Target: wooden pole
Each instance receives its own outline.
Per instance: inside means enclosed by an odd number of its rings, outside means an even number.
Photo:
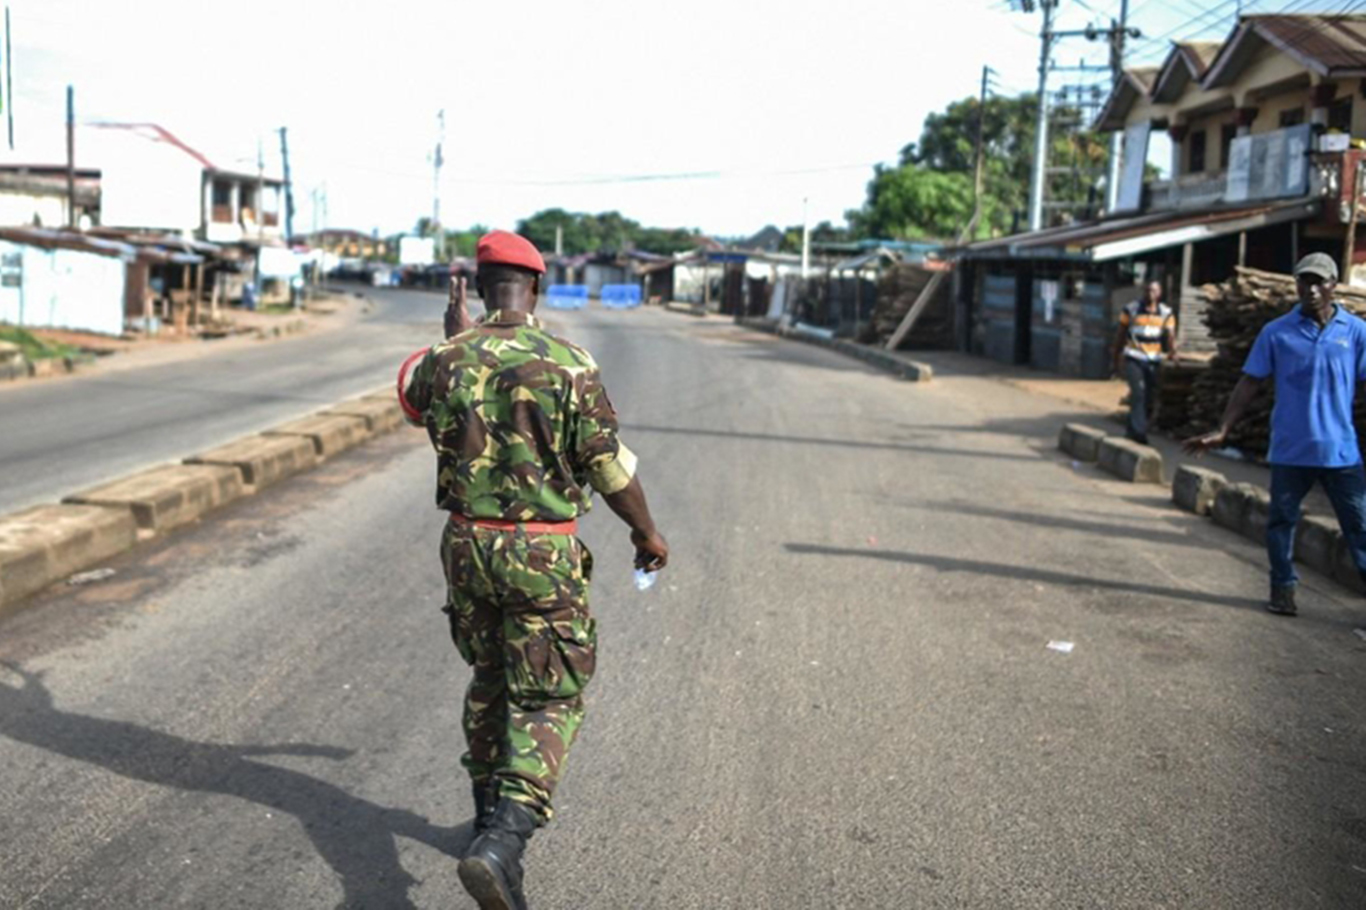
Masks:
[[[1351,286],[1352,270],[1355,253],[1356,230],[1359,218],[1360,198],[1363,187],[1363,169],[1361,165],[1361,158],[1354,160],[1353,187],[1350,215],[1345,239],[1344,252],[1341,273],[1341,282]]]

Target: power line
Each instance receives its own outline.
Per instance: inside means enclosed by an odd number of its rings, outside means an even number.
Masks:
[[[867,169],[884,162],[861,162],[846,164],[770,170],[718,170],[649,174],[603,175],[572,178],[547,179],[491,178],[457,178],[446,182],[464,185],[546,187],[569,186],[584,186],[712,179],[788,176]],[[371,165],[351,162],[339,162],[332,166],[342,169],[412,180],[430,181],[430,175],[375,167]]]

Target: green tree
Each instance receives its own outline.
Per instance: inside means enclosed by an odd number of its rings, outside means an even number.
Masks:
[[[1022,225],[1028,206],[1034,148],[1037,95],[1026,94],[1014,97],[989,97],[984,107],[975,96],[960,100],[926,118],[919,140],[902,148],[898,168],[877,167],[868,187],[868,197],[863,207],[847,214],[856,235],[901,238],[935,236],[954,239],[971,218],[977,129],[980,116],[983,138],[983,183],[982,216],[975,233],[978,238],[1006,234]],[[1074,214],[1084,214],[1086,206],[1095,201],[1094,175],[1103,168],[1107,147],[1101,137],[1084,130],[1079,112],[1074,107],[1060,106],[1053,111],[1050,135],[1050,166],[1068,168],[1068,173],[1049,175],[1048,200],[1075,204]],[[966,213],[963,207],[963,185],[968,189]]]
[[[615,211],[594,214],[574,213],[557,208],[544,210],[520,221],[516,231],[531,239],[542,251],[554,251],[557,229],[562,230],[563,250],[568,255],[599,252],[620,252],[635,249],[662,254],[670,254],[690,249],[697,245],[697,231],[684,229],[647,228]]]
[[[847,214],[854,234],[867,237],[905,239],[952,239],[966,224],[972,213],[972,179],[968,174],[935,170],[913,164],[905,164],[895,168],[878,166],[869,187],[869,199],[863,208]]]

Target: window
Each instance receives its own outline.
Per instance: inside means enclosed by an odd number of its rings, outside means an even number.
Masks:
[[[215,206],[226,206],[231,204],[231,187],[228,182],[219,180],[214,180],[212,184],[212,204]]]
[[[1352,135],[1354,99],[1350,96],[1336,99],[1329,105],[1327,126],[1331,130],[1335,130]]]
[[[1231,144],[1236,137],[1238,128],[1236,124],[1227,124],[1221,127],[1221,139],[1220,170],[1228,170],[1231,151]]]
[[[1191,132],[1189,139],[1189,150],[1188,173],[1203,173],[1206,168],[1206,145],[1207,131],[1200,130]]]
[[[1303,106],[1286,109],[1281,111],[1279,117],[1279,127],[1285,128],[1303,124],[1305,121],[1305,114]]]

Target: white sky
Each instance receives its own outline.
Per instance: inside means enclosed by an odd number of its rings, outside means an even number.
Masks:
[[[803,197],[810,197],[810,220],[842,222],[844,212],[861,204],[873,162],[894,161],[903,145],[918,138],[924,115],[977,91],[983,63],[996,68],[1001,92],[1027,91],[1037,83],[1039,12],[1026,14],[1008,0],[727,0],[668,4],[621,0],[526,0],[520,3],[305,0],[11,0],[16,151],[0,158],[48,164],[64,161],[64,86],[74,84],[78,119],[159,123],[224,167],[253,171],[258,140],[265,142],[268,170],[279,172],[278,126],[288,126],[299,232],[314,227],[310,195],[326,186],[328,226],[400,232],[431,211],[432,173],[428,158],[437,136],[436,111],[444,107],[448,124],[441,220],[453,228],[478,223],[504,227],[542,208],[620,212],[647,225],[689,227],[724,236],[752,234],[766,224],[800,224]],[[1168,38],[1221,38],[1238,7],[1254,12],[1344,8],[1345,1],[1134,0],[1132,22],[1150,36],[1134,47],[1139,62],[1160,63]],[[1061,0],[1060,27],[1078,29],[1116,16],[1120,0]],[[1069,38],[1054,55],[1058,67],[1106,61],[1101,44]],[[611,178],[720,172],[720,177],[620,181]],[[1050,85],[1105,76],[1057,73]]]

